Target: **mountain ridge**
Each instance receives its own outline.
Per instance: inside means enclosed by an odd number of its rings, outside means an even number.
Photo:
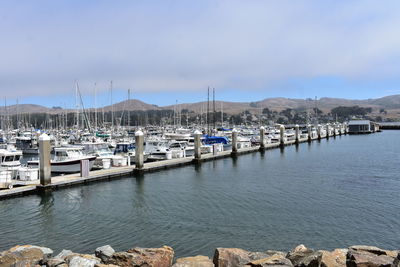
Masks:
[[[289,108],[291,109],[318,108],[325,112],[329,112],[333,108],[340,106],[354,106],[369,107],[376,110],[384,109],[388,111],[393,110],[397,112],[400,107],[400,94],[398,95],[392,95],[374,99],[356,100],[341,98],[323,97],[317,100],[279,97],[267,98],[259,101],[249,102],[215,101],[215,107],[216,111],[222,111],[229,114],[235,114],[247,110],[258,113],[265,108],[276,111],[280,111]],[[183,103],[175,105],[158,106],[153,104],[146,103],[137,99],[131,99],[122,101],[115,104],[97,108],[98,111],[103,110],[107,112],[112,110],[117,111],[127,110],[134,111],[163,110],[172,110],[175,108],[178,110],[186,109],[198,113],[203,113],[207,112],[207,101],[188,103]],[[5,107],[0,107],[0,114],[6,114],[6,109],[8,114],[45,113],[55,114],[65,112],[73,112],[73,109],[50,108],[34,104],[20,104],[18,105],[12,105]],[[214,109],[214,103],[210,100],[209,105],[210,112]],[[87,110],[94,111],[94,107]]]

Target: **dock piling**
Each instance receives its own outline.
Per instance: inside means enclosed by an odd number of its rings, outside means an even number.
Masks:
[[[197,130],[194,133],[194,155],[196,160],[200,160],[201,158],[201,132]]]
[[[50,152],[51,148],[50,143],[50,137],[46,134],[45,133],[39,136],[39,163],[40,179],[40,183],[43,187],[44,186],[51,184],[51,173]]]
[[[322,127],[319,123],[317,126],[317,128],[318,140],[321,140],[322,136]]]
[[[308,135],[308,142],[311,142],[312,140],[312,129],[311,125],[307,125]]]
[[[284,125],[280,125],[280,144],[282,148],[285,144],[285,137],[284,139],[285,135],[285,127]]]
[[[235,154],[238,152],[237,144],[237,140],[238,132],[236,129],[233,129],[232,132],[232,153]]]
[[[260,150],[264,150],[265,148],[265,129],[262,125],[260,128]]]
[[[142,131],[141,130],[137,130],[139,131],[135,132],[135,142],[136,146],[135,151],[135,168],[138,169],[142,169],[144,165],[144,154],[143,156],[144,150],[144,135]]]
[[[299,126],[297,123],[295,126],[295,142],[296,144],[300,143],[300,131]]]
[[[328,122],[326,125],[326,138],[329,139],[330,135],[330,126]]]

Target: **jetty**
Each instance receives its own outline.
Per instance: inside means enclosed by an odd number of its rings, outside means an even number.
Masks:
[[[318,125],[315,132],[310,124],[306,128],[306,134],[302,133],[299,125],[294,126],[295,137],[290,140],[286,140],[285,133],[286,128],[283,124],[279,126],[280,137],[278,142],[267,143],[265,139],[265,128],[260,126],[259,131],[260,140],[259,145],[241,148],[238,147],[238,131],[233,128],[231,137],[232,143],[232,149],[227,151],[217,151],[216,146],[211,153],[201,154],[201,138],[202,134],[197,130],[194,134],[194,139],[195,143],[193,156],[144,163],[144,134],[140,130],[135,133],[136,149],[135,160],[135,164],[122,167],[112,167],[108,169],[89,171],[87,162],[82,160],[80,173],[66,175],[52,176],[50,164],[50,140],[45,134],[39,137],[39,143],[40,161],[39,172],[40,180],[33,182],[15,182],[15,188],[0,190],[0,199],[7,198],[48,191],[63,187],[79,185],[101,180],[109,180],[129,175],[134,176],[150,172],[193,164],[201,164],[201,162],[220,159],[220,158],[233,157],[243,154],[277,148],[283,148],[290,145],[297,145],[301,143],[324,139],[338,136],[348,134],[348,124]]]

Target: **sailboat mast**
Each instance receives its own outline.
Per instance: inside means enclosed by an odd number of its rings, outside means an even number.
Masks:
[[[96,84],[97,85],[95,82],[94,87],[95,85],[94,91],[94,100],[95,104],[94,102],[95,108],[95,123],[94,128],[95,132],[97,131],[97,127],[98,123],[97,118],[97,88]]]
[[[216,113],[215,98],[215,88],[213,88],[213,130],[217,129],[216,128]]]
[[[75,88],[76,106],[75,105],[76,111],[76,127],[78,131],[79,129],[79,107],[78,90],[78,83],[76,80],[75,84]]]
[[[210,98],[210,88],[208,87],[207,105],[207,134],[210,135],[210,130],[209,119],[210,103],[209,104]]]
[[[130,89],[128,89],[128,108],[127,123],[128,128],[130,125],[130,107],[129,109],[130,101]]]
[[[114,114],[113,99],[113,81],[111,81],[110,84],[110,94],[111,110],[111,128],[113,131],[114,125]]]

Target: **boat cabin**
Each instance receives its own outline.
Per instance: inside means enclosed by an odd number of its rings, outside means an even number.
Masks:
[[[372,122],[368,120],[353,120],[348,123],[348,133],[351,134],[361,134],[372,133],[373,131],[372,126]]]
[[[0,166],[2,167],[13,168],[17,168],[21,166],[21,164],[20,160],[22,157],[22,151],[14,150],[10,151],[10,150],[1,149],[0,152]]]
[[[78,159],[83,157],[83,147],[58,147],[54,148],[54,161],[62,161],[72,159]]]

